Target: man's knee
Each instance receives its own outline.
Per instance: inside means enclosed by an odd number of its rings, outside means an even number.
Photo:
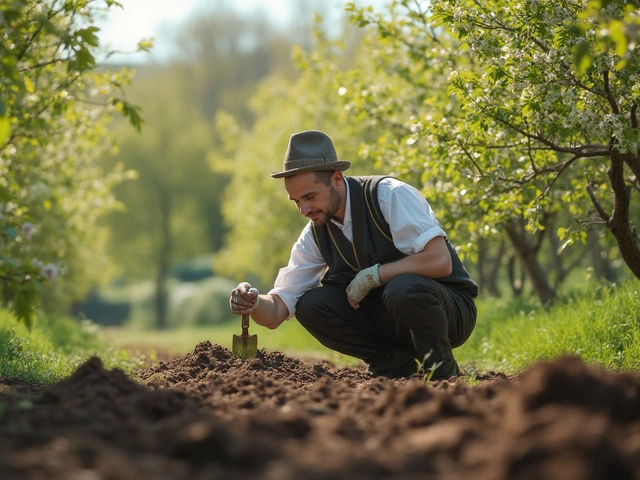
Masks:
[[[399,328],[428,328],[443,335],[447,334],[447,318],[446,303],[442,296],[441,288],[435,280],[417,275],[410,274],[397,276],[387,284],[383,296],[383,303],[388,312],[393,316]]]
[[[383,295],[383,300],[386,306],[391,309],[400,308],[409,304],[413,301],[417,301],[424,305],[436,305],[441,303],[439,299],[440,287],[435,280],[415,274],[405,274],[393,278],[385,287]]]
[[[335,317],[338,306],[338,300],[337,295],[342,294],[344,297],[344,292],[340,289],[337,290],[331,287],[319,287],[308,290],[301,296],[296,305],[296,317],[300,323],[304,325],[310,322],[317,322],[321,319],[328,317],[326,316]]]
[[[299,322],[304,324],[307,320],[315,316],[315,311],[317,307],[317,303],[316,300],[318,296],[316,292],[317,289],[313,289],[306,292],[301,296],[296,305],[296,313],[295,315]]]

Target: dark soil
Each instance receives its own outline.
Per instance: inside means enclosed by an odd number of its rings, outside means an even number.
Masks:
[[[630,374],[617,374],[586,366],[580,359],[568,357],[535,365],[516,379],[492,373],[472,383],[463,379],[426,384],[418,379],[405,380],[373,379],[357,368],[336,368],[326,363],[306,363],[277,352],[260,351],[257,359],[237,360],[228,349],[205,342],[183,357],[140,371],[134,379],[117,370],[105,370],[97,357],[89,360],[66,380],[39,390],[35,387],[10,395],[0,390],[0,478],[4,480],[57,479],[133,479],[262,479],[277,480],[322,479],[507,479],[511,480],[556,479],[640,479],[640,376]]]

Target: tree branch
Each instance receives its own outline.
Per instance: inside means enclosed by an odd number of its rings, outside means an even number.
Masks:
[[[574,218],[574,221],[580,225],[592,226],[593,225],[606,225],[606,221],[605,221],[601,219],[593,219],[585,220],[577,218]]]
[[[546,226],[543,222],[543,225],[545,225],[545,229],[543,230],[537,230],[535,233],[534,237],[533,250],[536,255],[539,251],[543,241],[546,234]],[[546,215],[543,216],[546,217]]]
[[[552,180],[548,184],[544,191],[536,198],[536,202],[540,200],[549,194],[553,186],[561,175],[572,163],[576,161],[579,157],[575,156],[556,166],[555,170],[555,174]],[[548,173],[543,171],[551,169],[544,169],[541,173]]]
[[[597,198],[593,186],[593,182],[591,181],[586,188],[589,196],[595,208],[599,215],[606,224],[608,224],[611,218],[611,216],[605,212],[603,208]]]
[[[610,156],[612,145],[610,144],[608,148],[601,145],[593,145],[589,144],[577,147],[562,147],[540,134],[534,134],[504,119],[497,113],[485,107],[479,103],[463,89],[459,90],[476,106],[484,112],[489,117],[497,122],[529,139],[535,140],[540,143],[548,147],[548,149],[557,152],[571,154],[578,157],[591,157]],[[593,151],[583,151],[593,149]]]
[[[640,192],[640,185],[638,184],[638,180],[636,176],[635,175],[629,178],[629,183],[639,194]]]
[[[581,157],[587,157],[610,156],[610,150],[595,150],[592,152],[585,152],[580,150],[581,147],[574,148],[562,147],[551,141],[539,134],[533,134],[514,124],[503,119],[498,115],[491,112],[485,111],[489,116],[498,122],[528,138],[535,140],[546,146],[551,150],[556,152],[567,153]]]
[[[609,103],[614,114],[619,114],[619,108],[612,94],[610,89],[609,76],[609,70],[604,70],[603,75],[604,85],[606,97]]]
[[[598,89],[589,86],[581,81],[575,76],[571,65],[561,59],[558,63],[568,76],[573,85],[580,87],[582,89],[599,96],[604,95],[604,92]],[[489,30],[501,29],[510,32],[517,32],[516,29],[508,26],[504,23],[496,16],[493,19],[497,27],[492,26],[478,22],[473,23],[479,27]],[[549,53],[552,50],[543,41],[525,32],[521,32],[527,37],[545,53]],[[486,11],[478,0],[474,0],[474,2],[478,7],[484,11]],[[527,21],[525,19],[521,19],[523,23]]]
[[[69,58],[57,58],[52,60],[26,67],[18,70],[21,73],[30,71],[43,67],[53,64],[62,62],[66,62],[70,60]]]

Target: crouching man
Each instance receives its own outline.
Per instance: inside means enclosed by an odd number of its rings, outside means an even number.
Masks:
[[[319,341],[328,348],[364,360],[373,376],[409,377],[417,373],[420,363],[433,370],[433,379],[444,379],[460,374],[452,349],[468,340],[476,321],[475,299],[478,291],[427,202],[415,188],[394,178],[376,176],[354,177],[344,176],[342,172],[350,167],[351,162],[339,160],[331,139],[324,133],[311,130],[291,135],[282,171],[271,175],[275,178],[283,178],[286,191],[301,213],[310,220],[293,246],[288,265],[280,270],[272,290],[262,295],[248,283],[242,282],[230,293],[230,309],[235,314],[249,314],[257,324],[273,329],[293,316]]]

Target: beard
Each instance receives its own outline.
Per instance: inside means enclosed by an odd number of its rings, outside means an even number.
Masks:
[[[330,186],[330,198],[329,203],[326,209],[317,211],[323,214],[317,220],[312,220],[315,226],[323,226],[329,223],[339,209],[341,200],[340,196],[337,191],[333,186]]]

